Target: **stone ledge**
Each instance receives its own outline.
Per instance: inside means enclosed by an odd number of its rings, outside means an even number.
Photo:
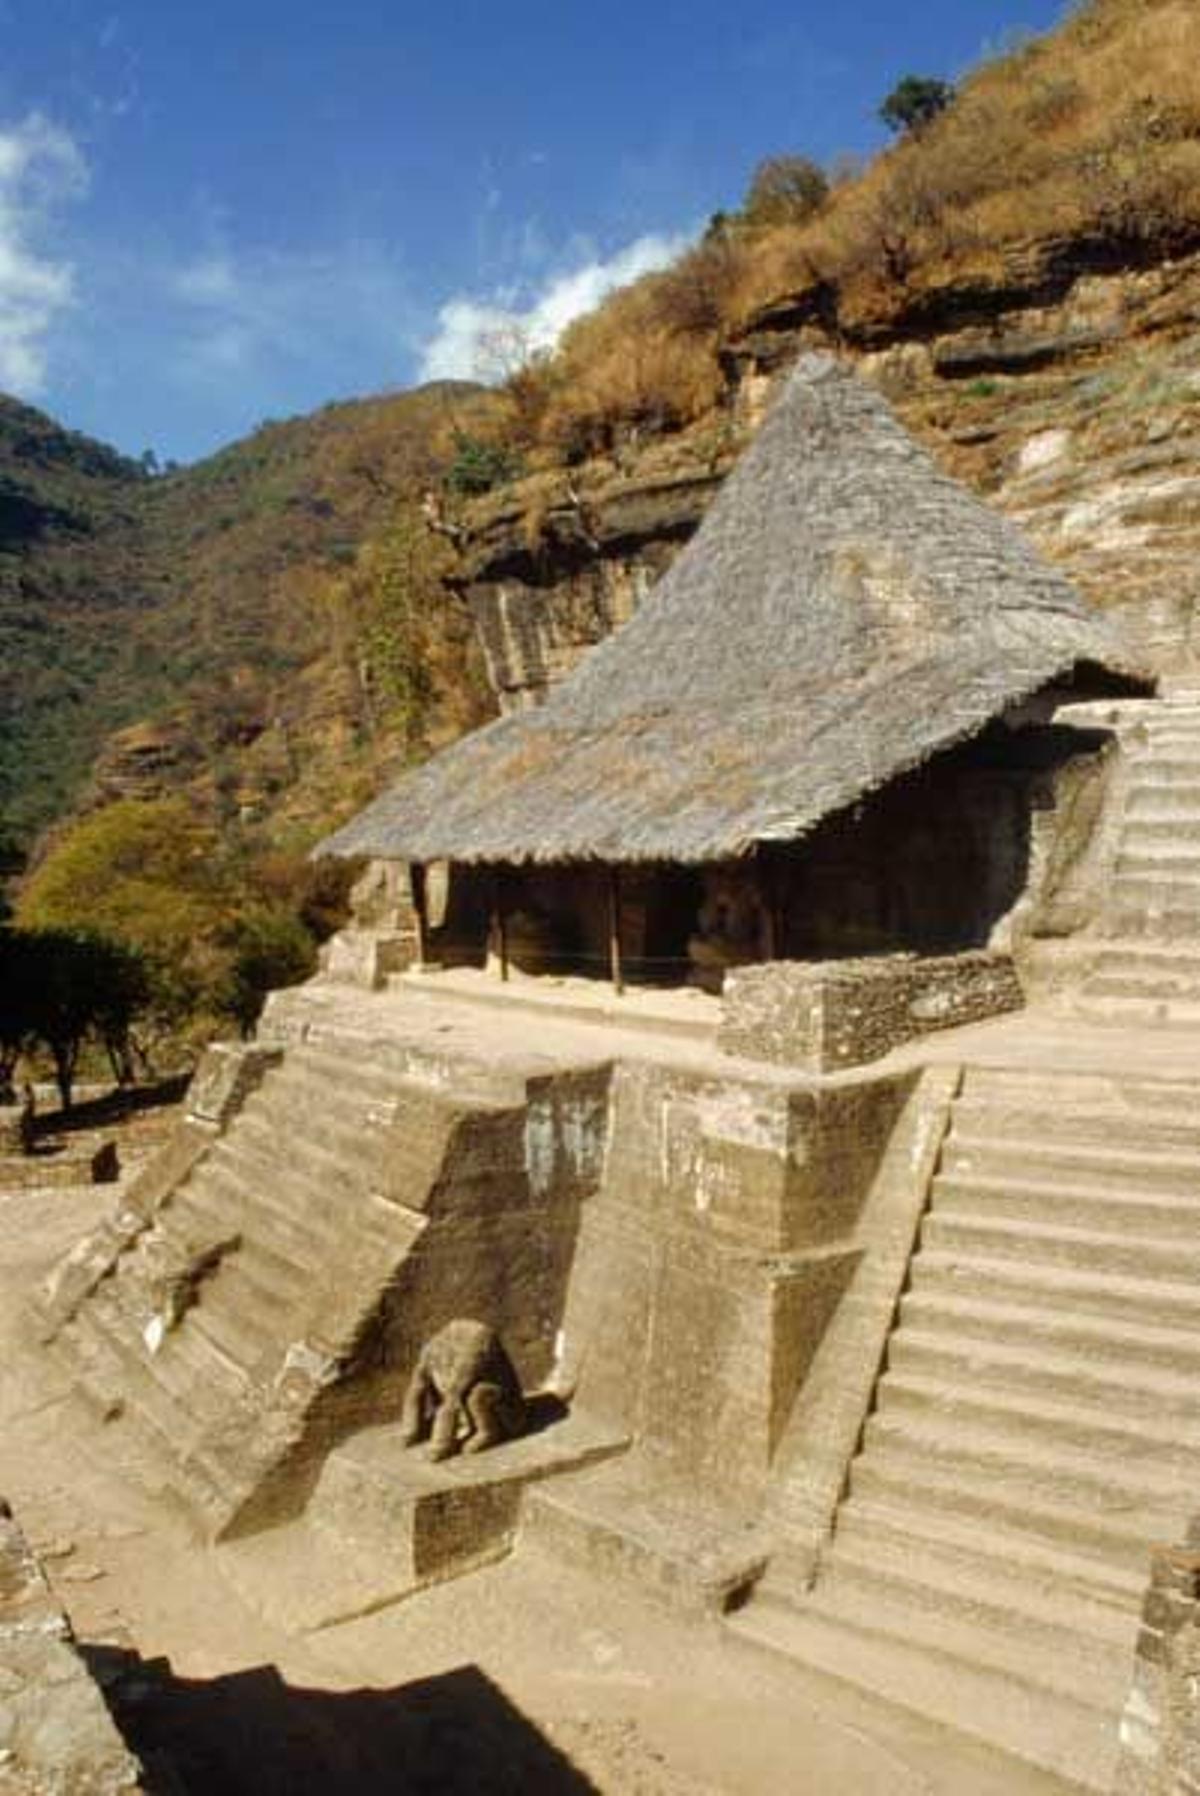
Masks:
[[[777,962],[737,969],[727,975],[718,1045],[724,1053],[820,1072],[837,1071],[868,1063],[923,1035],[1022,1008],[1025,999],[1010,955],[972,951],[933,959],[904,954],[824,962]]]

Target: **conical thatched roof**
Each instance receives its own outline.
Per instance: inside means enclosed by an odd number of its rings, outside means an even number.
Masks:
[[[325,843],[321,852],[423,861],[712,860],[743,853],[756,842],[800,837],[824,817],[978,730],[1015,702],[1084,663],[1138,679],[1105,626],[1058,573],[1044,565],[1014,527],[941,473],[875,394],[830,358],[809,356],[801,362],[697,533],[628,625],[595,649],[539,710],[512,715],[472,734],[405,778]]]

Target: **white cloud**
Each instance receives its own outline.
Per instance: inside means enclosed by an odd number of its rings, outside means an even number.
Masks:
[[[486,378],[496,373],[495,344],[519,343],[527,352],[553,348],[565,329],[576,319],[591,310],[611,291],[670,263],[688,246],[689,236],[644,235],[608,259],[593,258],[572,272],[553,276],[540,290],[516,296],[504,292],[484,300],[458,294],[440,307],[437,331],[421,350],[420,380],[456,378]]]
[[[44,388],[47,362],[46,338],[58,316],[74,302],[74,276],[70,264],[47,251],[45,244],[54,214],[65,203],[82,195],[88,184],[88,171],[74,139],[36,112],[0,132],[0,387],[31,398]]]
[[[411,313],[406,273],[395,257],[379,245],[352,244],[336,252],[298,253],[251,249],[234,252],[221,242],[185,264],[163,271],[168,316],[173,322],[173,375],[186,384],[249,376],[268,382],[285,368],[312,367],[352,360],[366,347],[377,357],[380,379],[399,369],[406,349],[404,326]]]

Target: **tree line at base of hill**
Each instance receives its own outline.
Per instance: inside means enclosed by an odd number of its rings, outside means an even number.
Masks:
[[[19,1061],[50,1063],[66,1109],[82,1056],[106,1062],[121,1083],[188,1063],[214,1034],[251,1033],[268,991],[306,979],[316,970],[318,946],[344,922],[351,869],[336,863],[310,863],[303,855],[251,849],[232,840],[184,797],[121,801],[78,819],[53,844],[19,891],[11,924],[0,927],[0,1091],[12,1083]]]
[[[81,1054],[89,1042],[103,1050],[118,1083],[132,1083],[140,1056],[133,1026],[151,1002],[151,980],[142,954],[124,944],[89,932],[64,929],[28,930],[5,928],[0,929],[0,1101],[13,1101],[15,1076],[22,1059],[33,1059],[43,1053],[51,1059],[63,1109],[69,1111]]]

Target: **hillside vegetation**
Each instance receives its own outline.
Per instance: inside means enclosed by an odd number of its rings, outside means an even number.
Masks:
[[[1058,249],[1065,265],[1135,263],[1168,255],[1200,240],[1200,10],[1192,0],[1090,0],[1056,31],[988,61],[962,81],[951,106],[860,170],[834,170],[826,199],[781,222],[748,210],[716,218],[705,239],[671,267],[621,290],[569,330],[555,354],[529,360],[508,383],[507,439],[547,467],[608,452],[646,431],[682,428],[714,408],[725,387],[722,351],[761,311],[784,297],[850,343],[871,344],[921,316],[935,323],[945,293],[980,295],[1015,276],[1036,281]]]
[[[159,477],[13,401],[0,399],[0,819],[9,838],[28,845],[37,831],[80,800],[102,744],[123,726],[135,726],[100,759],[100,776],[113,775],[119,797],[124,751],[153,748],[170,785],[202,778],[218,814],[267,813],[284,788],[303,787],[319,754],[336,746],[346,786],[293,806],[299,831],[359,796],[353,764],[387,749],[388,712],[371,662],[372,601],[355,569],[360,546],[401,526],[423,550],[419,580],[428,611],[409,646],[422,663],[422,715],[406,723],[403,747],[453,732],[479,717],[482,700],[464,621],[446,610],[437,580],[437,543],[412,527],[422,493],[453,460],[455,433],[492,402],[476,388],[446,385],[328,408],[310,417],[272,425],[192,468]],[[264,734],[273,736],[256,757],[250,751]]]
[[[331,407],[311,417],[270,425],[200,465],[158,477],[14,402],[0,402],[0,881],[33,860],[14,893],[17,921],[27,930],[101,935],[138,955],[148,996],[138,1038],[171,1056],[215,1031],[251,1025],[266,988],[310,973],[318,944],[345,915],[345,871],[309,866],[305,853],[319,834],[364,802],[399,765],[485,718],[490,704],[470,623],[442,583],[451,551],[421,520],[422,494],[452,474],[470,430],[496,403],[480,388],[451,384]]]

